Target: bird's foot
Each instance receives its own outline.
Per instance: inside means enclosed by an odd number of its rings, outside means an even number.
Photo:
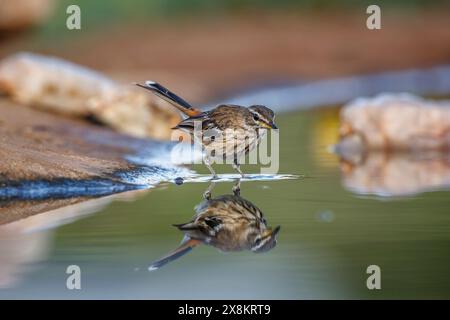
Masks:
[[[239,177],[236,182],[232,188],[232,191],[234,195],[239,196],[240,196],[240,190],[241,192],[240,185],[241,180]]]
[[[203,198],[206,200],[210,200],[211,198],[211,193],[208,189],[208,191],[205,191],[203,194]]]

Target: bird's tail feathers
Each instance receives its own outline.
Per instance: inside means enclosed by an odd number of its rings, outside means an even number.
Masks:
[[[156,82],[152,81],[147,81],[143,84],[136,83],[136,85],[143,88],[151,91],[174,106],[179,110],[186,115],[190,117],[197,115],[201,113],[201,111],[195,108],[183,99],[166,88],[160,84]]]
[[[196,246],[201,242],[198,240],[193,239],[189,238],[185,238],[182,242],[179,247],[172,251],[170,253],[154,262],[148,267],[149,271],[153,271],[158,269],[162,267],[168,263],[177,259],[183,256],[189,252]]]

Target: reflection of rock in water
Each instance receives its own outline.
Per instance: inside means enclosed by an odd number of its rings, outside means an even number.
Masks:
[[[89,214],[99,211],[114,199],[129,200],[137,196],[146,191],[142,190],[137,192],[121,194],[83,202],[32,216],[6,224],[0,226],[0,288],[12,287],[16,285],[27,271],[28,267],[40,261],[45,260],[48,255],[52,242],[52,230],[57,227],[74,221],[84,217]],[[20,208],[30,204],[24,203],[16,203],[15,205]],[[33,206],[37,206],[40,204],[34,201]]]
[[[360,194],[373,194],[381,196],[405,196],[428,191],[450,188],[450,154],[432,154],[428,153],[424,154],[371,152],[366,154],[353,154],[347,158],[354,160],[358,159],[358,163],[343,159],[341,162],[342,179],[344,186],[353,192]]]
[[[51,241],[51,232],[41,231],[42,232],[24,233],[20,230],[14,229],[10,229],[0,228],[0,288],[7,288],[15,286],[20,280],[25,272],[28,265],[42,260],[47,256]]]
[[[449,102],[428,101],[411,95],[400,94],[398,95],[381,95],[372,99],[360,99],[344,107],[341,112],[341,117],[340,131],[341,139],[339,143],[333,150],[341,156],[341,170],[343,174],[343,182],[346,187],[354,192],[362,194],[374,194],[384,196],[403,196],[432,190],[449,188],[450,184],[450,160],[448,151],[450,147],[450,106]]]
[[[270,250],[276,245],[277,237],[280,227],[272,228],[267,226],[267,222],[262,213],[258,208],[249,201],[240,196],[240,185],[239,182],[233,188],[234,195],[222,195],[215,198],[211,198],[211,192],[214,185],[213,182],[204,194],[204,200],[195,208],[196,214],[192,220],[186,223],[175,225],[185,236],[180,246],[169,254],[155,262],[149,268],[150,271],[155,270],[191,251],[193,247],[201,243],[213,246],[222,251],[235,251],[250,250],[254,252],[265,252]]]

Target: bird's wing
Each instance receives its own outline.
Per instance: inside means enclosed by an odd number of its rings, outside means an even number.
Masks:
[[[171,129],[185,129],[190,131],[194,130],[196,126],[199,126],[199,129],[203,129],[203,122],[207,119],[207,115],[206,113],[202,113],[195,116],[189,117],[181,121],[178,125]]]

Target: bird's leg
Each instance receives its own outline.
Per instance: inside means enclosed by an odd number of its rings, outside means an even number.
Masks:
[[[211,198],[211,193],[214,188],[216,183],[213,181],[212,180],[209,186],[205,191],[203,194],[203,198],[207,200],[210,200]]]
[[[238,173],[242,176],[240,177],[244,178],[244,175],[240,168],[240,164],[239,164],[237,159],[235,158],[232,165],[235,170],[239,172]]]
[[[218,177],[216,173],[212,167],[210,161],[209,157],[205,157],[204,160],[204,162],[207,167],[210,171],[213,176],[212,179],[217,179]]]
[[[240,196],[240,179],[241,181],[240,177],[235,184],[232,189],[234,195],[239,196]]]

